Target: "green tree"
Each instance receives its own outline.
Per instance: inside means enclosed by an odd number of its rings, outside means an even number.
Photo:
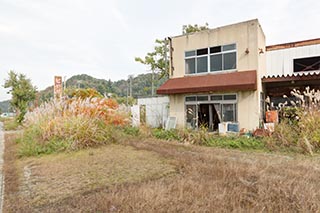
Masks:
[[[164,77],[168,77],[168,66],[169,68],[168,53],[169,49],[168,48],[168,40],[165,39],[163,40],[156,39],[155,43],[156,43],[155,47],[153,52],[149,52],[144,58],[136,57],[135,60],[136,61],[149,66],[151,71],[153,71],[157,73],[160,73],[161,78]]]
[[[16,73],[13,71],[8,72],[9,78],[5,80],[4,88],[10,88],[9,92],[12,96],[11,101],[11,106],[16,110],[17,114],[17,122],[20,123],[22,122],[27,111],[30,103],[35,100],[36,94],[36,87],[33,86],[30,79],[27,78],[26,75]]]
[[[193,25],[187,24],[189,25],[183,25],[182,28],[182,33],[183,35],[191,33],[198,32],[203,30],[207,30],[209,29],[208,26],[209,26],[208,23],[204,23],[206,24],[202,26],[200,25],[196,25],[198,24]]]
[[[161,40],[156,38],[155,45],[153,52],[148,52],[144,58],[136,57],[135,60],[136,61],[146,65],[149,66],[151,71],[155,72],[160,74],[160,78],[168,78],[169,76],[169,52],[168,41],[167,39]],[[206,24],[202,26],[197,24],[193,25],[187,24],[189,25],[183,25],[182,30],[182,35],[186,34],[200,31],[209,29],[208,27],[208,23],[206,23]]]

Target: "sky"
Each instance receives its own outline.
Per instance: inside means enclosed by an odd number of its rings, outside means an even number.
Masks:
[[[248,20],[258,18],[266,37],[267,45],[311,39],[320,37],[320,1],[316,0],[188,0],[164,0],[160,1],[140,0],[131,1],[117,0],[0,0],[0,101],[10,98],[3,86],[10,70],[26,75],[40,91],[53,84],[54,75],[59,75],[68,78],[78,74],[87,74],[96,78],[116,80],[127,79],[128,75],[136,75],[149,72],[149,68],[134,61],[134,57],[143,57],[148,52],[152,51],[155,39],[162,39],[166,37],[180,35],[182,31],[182,26],[188,24],[209,24],[209,29]]]

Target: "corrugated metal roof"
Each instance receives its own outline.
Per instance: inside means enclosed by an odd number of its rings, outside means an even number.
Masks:
[[[303,72],[299,72],[283,75],[274,75],[264,76],[262,77],[262,81],[263,83],[274,82],[290,81],[295,80],[320,80],[320,70],[318,71]]]
[[[157,91],[158,94],[181,94],[188,93],[211,92],[215,92],[238,91],[242,91],[257,90],[257,74],[255,70],[250,71],[245,71],[228,73],[218,74],[210,74],[198,76],[188,76],[180,78],[173,78],[166,81]]]
[[[316,38],[316,39],[305,40],[301,41],[292,42],[280,44],[266,46],[266,51],[270,51],[275,50],[284,49],[298,47],[312,45],[320,44],[320,38]]]

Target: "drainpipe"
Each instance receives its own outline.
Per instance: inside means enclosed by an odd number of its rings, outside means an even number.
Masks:
[[[171,37],[168,37],[169,43],[169,49],[170,61],[169,59],[170,67],[170,72],[171,70],[170,74],[169,72],[170,76],[173,76],[174,66],[173,68],[173,63],[172,59],[173,59],[172,55],[173,49],[172,45],[172,41]]]

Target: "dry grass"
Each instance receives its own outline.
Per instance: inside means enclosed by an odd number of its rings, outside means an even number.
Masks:
[[[93,149],[70,154],[61,154],[50,157],[19,160],[13,177],[22,174],[22,168],[27,165],[31,166],[30,180],[38,179],[38,185],[46,184],[49,188],[43,189],[36,184],[28,190],[22,190],[23,181],[17,182],[15,178],[11,180],[21,187],[6,191],[7,196],[15,193],[24,198],[24,203],[19,204],[19,210],[23,212],[29,211],[27,204],[32,204],[32,211],[49,212],[213,212],[242,212],[246,211],[255,212],[320,212],[320,206],[320,165],[319,157],[287,156],[272,154],[248,152],[193,146],[188,146],[149,140],[150,141],[126,141],[127,146],[107,146],[100,149]],[[31,196],[24,196],[23,191],[36,194],[39,190],[43,190],[42,204],[33,201]],[[11,212],[15,211],[10,208],[9,202],[17,204],[14,200],[6,200],[5,210]],[[154,160],[159,173],[151,166],[145,166]],[[76,181],[85,188],[77,189],[77,184],[72,184]],[[173,165],[176,172],[169,175],[162,175],[172,172]],[[143,174],[143,177],[139,178],[139,174],[134,173],[135,170]],[[105,160],[101,160],[102,156],[109,156]],[[132,158],[125,157],[134,153]],[[97,173],[89,176],[90,172]],[[65,191],[59,195],[60,190]],[[102,177],[103,181],[97,177]]]

